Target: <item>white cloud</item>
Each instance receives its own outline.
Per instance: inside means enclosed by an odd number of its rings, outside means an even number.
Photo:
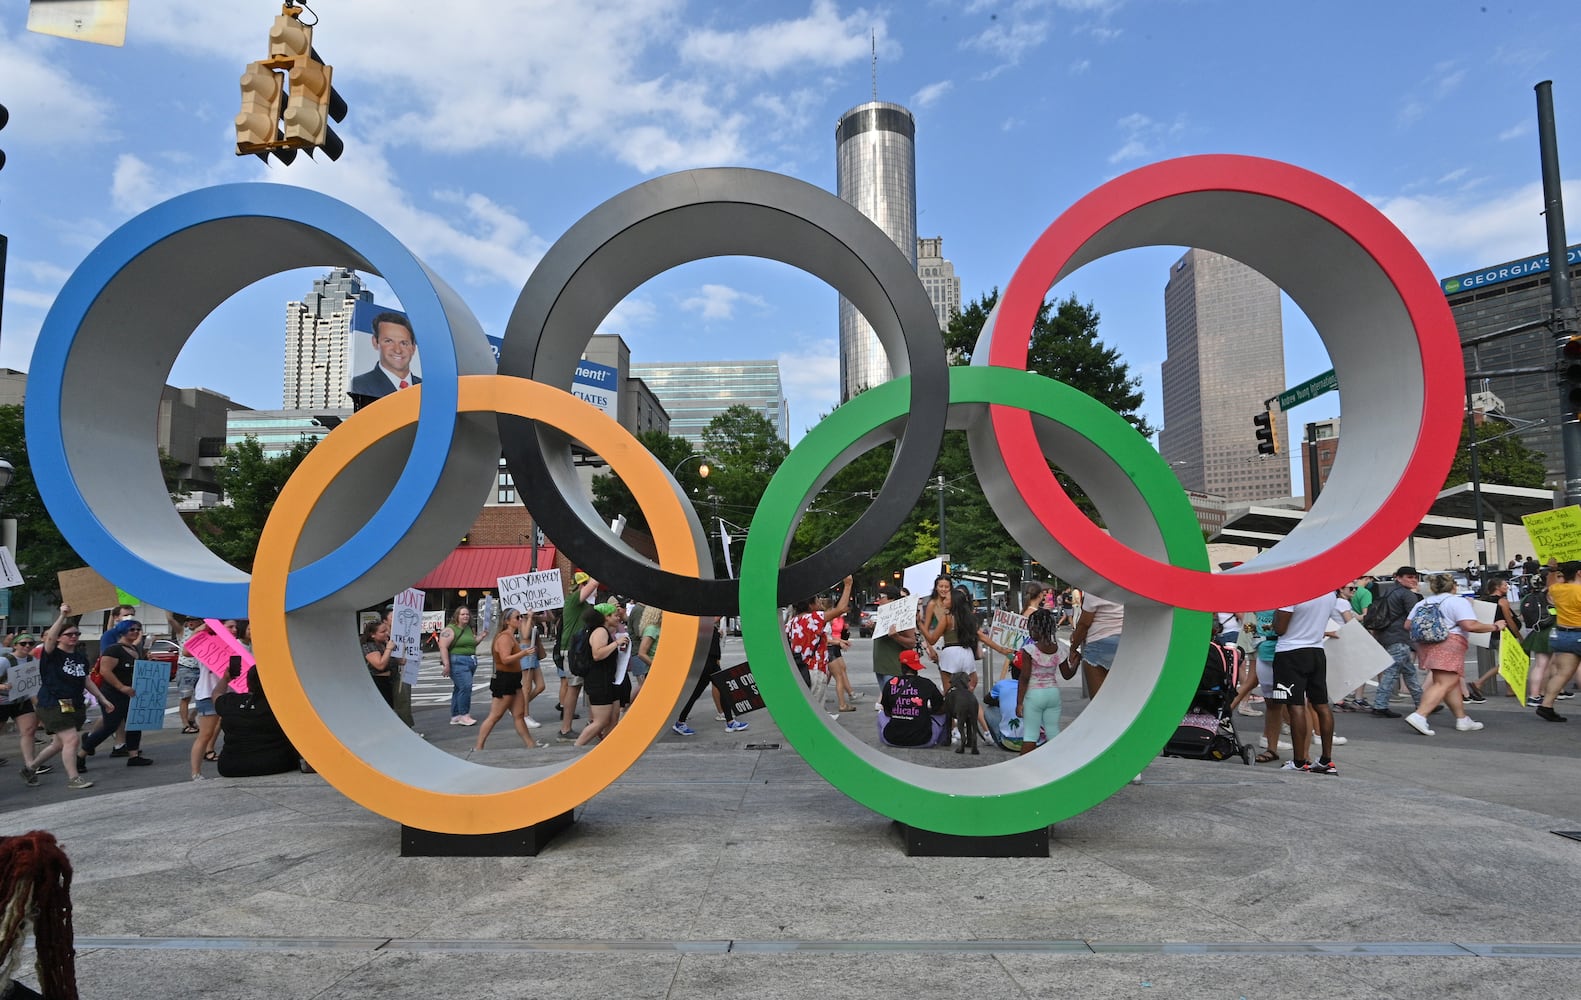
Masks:
[[[767,301],[759,296],[747,293],[719,284],[704,284],[696,295],[684,299],[680,304],[683,310],[696,313],[705,321],[733,319],[738,303],[767,309]]]
[[[884,39],[884,18],[861,8],[842,18],[832,0],[814,0],[806,17],[762,24],[740,31],[693,30],[679,45],[680,55],[688,61],[747,70],[768,76],[796,66],[834,67],[870,57],[873,31],[887,56],[899,51]]]
[[[10,112],[10,123],[4,135],[8,145],[36,149],[100,142],[113,137],[108,112],[116,103],[61,69],[58,62],[47,55],[56,43],[39,35],[23,33],[11,38],[0,22],[0,93]]]
[[[1450,275],[1481,266],[1546,252],[1546,239],[1541,182],[1536,182],[1481,200],[1460,196],[1422,195],[1369,199],[1413,242],[1437,275]],[[1567,181],[1564,185],[1564,198],[1572,204],[1581,202],[1581,181]]]
[[[117,209],[130,215],[140,212],[163,199],[164,190],[158,182],[158,175],[146,162],[131,154],[121,154],[117,159],[112,179],[111,196],[112,202]]]
[[[1523,120],[1515,125],[1499,133],[1497,137],[1498,141],[1507,141],[1527,136],[1533,131],[1534,127],[1530,120]]]
[[[953,88],[953,83],[947,79],[926,85],[918,90],[910,100],[910,106],[914,108],[926,108],[934,104]]]
[[[822,414],[832,411],[839,403],[839,373],[838,348],[836,340],[823,340],[806,343],[800,352],[783,352],[778,355],[782,384],[790,409],[791,439],[799,439],[801,430],[813,426]]]
[[[1116,124],[1122,135],[1122,144],[1107,160],[1111,164],[1157,156],[1170,141],[1176,139],[1186,131],[1187,123],[1184,115],[1177,115],[1173,121],[1161,122],[1141,113],[1133,113],[1120,119]]]

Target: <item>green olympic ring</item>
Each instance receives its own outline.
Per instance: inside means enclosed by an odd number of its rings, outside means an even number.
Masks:
[[[985,768],[937,769],[893,757],[821,719],[793,668],[776,607],[776,583],[796,525],[817,490],[856,456],[891,438],[909,403],[907,378],[898,378],[854,397],[806,434],[773,477],[756,511],[741,561],[741,615],[745,649],[767,708],[789,742],[810,765],[844,794],[881,814],[920,829],[961,836],[1001,836],[1036,830],[1076,815],[1108,798],[1148,764],[1180,723],[1201,678],[1212,615],[1139,600],[1127,602],[1125,630],[1113,668],[1100,695],[1059,736],[1037,751]],[[1105,455],[1135,491],[1137,497],[1092,497],[1102,515],[1107,505],[1141,498],[1153,522],[1139,529],[1130,521],[1127,544],[1161,553],[1175,566],[1206,571],[1209,564],[1205,543],[1189,500],[1159,453],[1116,413],[1074,388],[1036,374],[1002,367],[976,366],[950,369],[952,419],[964,408],[979,408],[974,424],[986,425],[988,402],[1023,409],[1072,434],[1085,460]],[[1076,465],[1061,463],[1080,480]]]

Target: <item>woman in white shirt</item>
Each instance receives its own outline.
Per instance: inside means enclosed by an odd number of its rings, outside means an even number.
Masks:
[[[1422,735],[1436,735],[1427,722],[1428,715],[1442,703],[1447,704],[1455,717],[1456,731],[1476,731],[1484,727],[1465,714],[1462,695],[1462,685],[1468,633],[1498,632],[1504,628],[1502,620],[1487,625],[1478,620],[1470,601],[1457,594],[1454,577],[1443,572],[1430,577],[1431,595],[1423,599],[1410,613],[1413,621],[1435,606],[1449,629],[1448,637],[1438,642],[1417,643],[1418,665],[1430,672],[1430,681],[1423,691],[1422,700],[1415,712],[1406,717],[1406,723]]]

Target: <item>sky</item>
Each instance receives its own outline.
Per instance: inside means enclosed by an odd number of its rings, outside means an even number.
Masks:
[[[718,4],[665,0],[454,0],[441,6],[321,0],[314,42],[349,105],[341,160],[299,158],[291,167],[233,155],[239,74],[264,55],[276,5],[213,0],[132,3],[125,47],[107,47],[28,33],[22,2],[0,11],[0,100],[11,112],[0,138],[0,232],[9,236],[0,366],[26,370],[44,317],[64,281],[99,241],[136,214],[180,193],[220,183],[255,182],[307,186],[348,202],[384,225],[460,292],[490,335],[500,335],[523,284],[546,249],[584,214],[625,189],[672,170],[727,165],[775,170],[834,191],[834,127],[840,114],[874,96],[893,100],[915,113],[919,236],[942,236],[968,301],[1005,284],[1031,243],[1070,204],[1103,182],[1149,163],[1200,153],[1236,153],[1280,159],[1330,177],[1375,205],[1407,235],[1440,278],[1546,251],[1533,85],[1553,80],[1560,155],[1572,219],[1581,215],[1581,79],[1572,44],[1581,34],[1581,3],[1516,4],[1431,0],[1289,4],[1252,0],[926,0],[864,5],[826,0]],[[819,281],[779,263],[733,258],[682,265],[635,290],[603,323],[641,361],[779,359],[795,441],[838,401],[836,294]],[[168,379],[173,385],[209,387],[256,409],[280,406],[285,303],[309,292],[320,267],[280,275],[238,292],[195,332]],[[1101,332],[1141,380],[1149,422],[1162,425],[1163,291],[1178,246],[1130,250],[1079,269],[1051,292],[1093,304]],[[1286,383],[1292,386],[1332,366],[1316,334],[1286,301]],[[1294,410],[1291,423],[1339,415],[1333,394]]]

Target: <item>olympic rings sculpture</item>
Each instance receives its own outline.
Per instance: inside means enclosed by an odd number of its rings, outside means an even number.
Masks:
[[[566,813],[611,783],[663,729],[709,634],[697,615],[740,610],[747,649],[771,714],[808,762],[845,793],[890,817],[939,833],[993,835],[1037,829],[1093,806],[1138,771],[1174,728],[1198,679],[1210,611],[1291,603],[1337,585],[1382,560],[1427,510],[1454,454],[1462,374],[1457,330],[1436,282],[1411,245],[1371,206],[1328,180],[1286,164],[1240,156],[1200,156],[1162,163],[1117,178],[1077,202],[1044,232],[1015,273],[968,369],[946,367],[927,297],[898,248],[864,216],[829,193],[783,176],[742,169],[695,170],[651,180],[609,200],[567,232],[528,281],[507,326],[497,375],[480,326],[453,291],[378,224],[340,202],[303,189],[256,184],[213,188],[177,197],[131,220],[99,245],[67,282],[44,324],[32,362],[26,424],[39,491],[69,542],[105,575],[157,605],[253,619],[260,669],[288,734],[338,790],[379,814],[431,832],[473,834],[516,829]],[[869,558],[903,522],[934,463],[946,424],[965,427],[986,495],[1013,538],[1063,577],[1126,600],[1127,626],[1110,682],[1049,750],[972,771],[927,769],[878,752],[817,719],[791,670],[776,607],[819,590]],[[1035,310],[1058,279],[1106,253],[1163,242],[1223,251],[1266,273],[1305,310],[1334,358],[1347,418],[1388,432],[1339,455],[1326,489],[1300,529],[1237,571],[1211,575],[1191,507],[1156,452],[1118,417],[1071,388],[1022,371]],[[408,733],[349,664],[359,659],[347,614],[402,589],[446,555],[492,489],[501,447],[539,522],[579,562],[637,599],[676,613],[670,628],[694,641],[662,645],[645,694],[607,740],[572,764],[505,771],[449,756]],[[672,475],[609,418],[563,391],[598,321],[640,282],[678,263],[725,254],[768,256],[818,275],[854,301],[873,324],[899,377],[843,405],[798,444],[771,483],[747,536],[740,581],[713,580],[702,527]],[[328,261],[383,274],[424,339],[425,382],[365,408],[320,442],[275,504],[250,579],[203,549],[171,509],[155,460],[153,412],[174,359],[201,319],[228,295],[269,274]],[[787,542],[808,499],[855,456],[892,439],[897,454],[876,501],[836,544],[786,567]],[[590,445],[622,475],[655,529],[656,565],[613,540],[570,478],[569,441]],[[1104,534],[1075,509],[1048,470],[1051,458],[1085,487],[1113,534]]]

